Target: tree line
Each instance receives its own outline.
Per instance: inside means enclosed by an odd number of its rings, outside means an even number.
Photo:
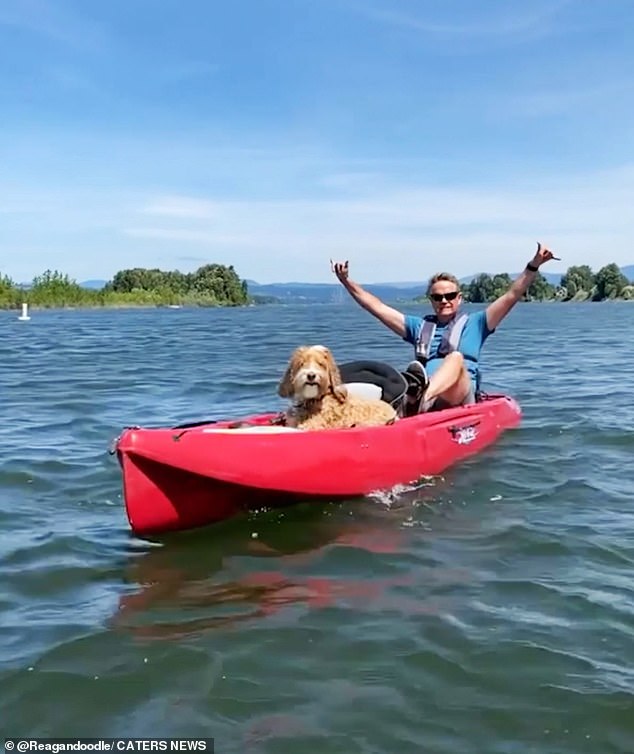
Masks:
[[[566,301],[602,301],[612,299],[634,300],[634,285],[628,280],[615,263],[609,263],[595,273],[588,265],[571,266],[562,277],[559,285],[553,285],[539,272],[526,293],[526,300],[533,301],[561,300]],[[483,303],[492,301],[507,291],[512,283],[511,277],[506,273],[494,275],[482,274],[476,277],[462,289],[465,300],[474,303]]]
[[[240,279],[233,267],[216,264],[208,264],[191,273],[155,269],[135,268],[120,271],[100,289],[85,288],[62,272],[48,270],[34,278],[29,286],[17,285],[8,276],[0,274],[0,308],[16,308],[25,301],[31,306],[44,308],[67,307],[166,306],[175,305],[202,306],[239,306],[249,303],[247,283]]]
[[[90,289],[83,287],[64,273],[49,270],[34,278],[31,284],[26,286],[16,284],[7,276],[0,273],[0,309],[17,308],[24,302],[35,307],[69,307],[182,306],[239,306],[254,302],[269,303],[260,297],[249,295],[247,282],[240,279],[233,267],[216,264],[208,264],[191,273],[141,268],[133,268],[120,271],[101,289]],[[562,277],[559,285],[553,285],[539,272],[526,294],[526,300],[535,301],[561,300],[566,301],[601,301],[609,299],[634,300],[634,286],[623,274],[616,264],[610,263],[594,273],[588,265],[570,267]],[[480,274],[462,288],[465,300],[475,303],[490,302],[508,290],[513,281],[507,273],[493,275]]]

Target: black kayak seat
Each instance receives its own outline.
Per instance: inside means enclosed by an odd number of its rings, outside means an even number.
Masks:
[[[395,406],[399,405],[408,387],[408,382],[402,373],[388,364],[381,362],[369,360],[359,360],[339,364],[339,368],[341,379],[344,384],[355,383],[368,383],[378,386],[381,390],[381,399]]]

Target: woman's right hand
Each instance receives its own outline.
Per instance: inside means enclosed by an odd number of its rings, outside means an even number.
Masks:
[[[346,281],[348,277],[349,271],[349,264],[347,260],[344,262],[334,262],[331,258],[331,269],[339,280],[342,283]]]

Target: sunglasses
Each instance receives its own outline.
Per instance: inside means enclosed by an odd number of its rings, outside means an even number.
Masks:
[[[430,296],[433,301],[438,303],[444,300],[451,301],[455,300],[458,295],[459,295],[459,291],[453,291],[448,293],[443,294],[439,294],[435,293]]]

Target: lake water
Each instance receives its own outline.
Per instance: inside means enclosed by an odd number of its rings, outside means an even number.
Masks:
[[[108,446],[124,426],[171,424],[282,408],[275,388],[293,348],[302,343],[327,343],[338,359],[375,358],[405,367],[411,348],[350,302],[337,305],[198,310],[31,311],[31,322],[18,322],[16,312],[0,313],[0,730],[10,736],[213,736],[219,754],[300,752],[486,754],[634,752],[634,460],[634,306],[619,303],[518,305],[484,349],[485,388],[514,394],[525,412],[522,424],[485,452],[403,496],[258,513],[198,531],[146,542],[131,535],[122,501],[120,472]]]

